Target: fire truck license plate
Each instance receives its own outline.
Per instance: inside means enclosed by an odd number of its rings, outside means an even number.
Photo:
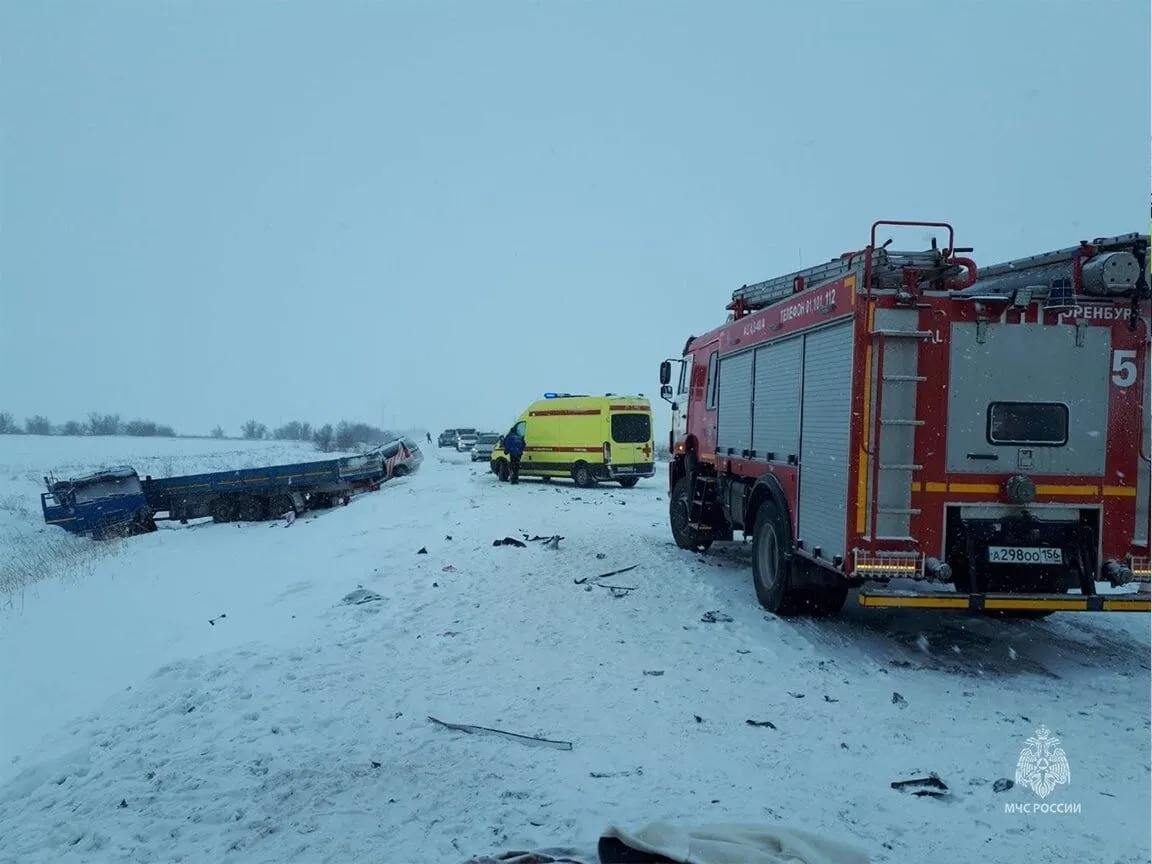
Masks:
[[[1063,554],[1061,549],[1046,547],[990,546],[988,550],[988,563],[1035,565],[1058,565],[1063,563]]]

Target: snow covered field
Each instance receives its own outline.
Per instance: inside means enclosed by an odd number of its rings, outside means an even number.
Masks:
[[[761,613],[751,589],[746,547],[718,546],[704,557],[677,551],[670,541],[662,479],[580,491],[567,483],[504,485],[463,456],[430,447],[421,471],[334,510],[285,523],[175,526],[110,546],[76,572],[31,586],[0,609],[0,862],[445,862],[517,848],[571,847],[591,863],[597,836],[608,824],[776,822],[826,833],[861,848],[876,862],[1149,861],[1149,620],[1145,616],[1066,614],[1037,622],[1007,622],[935,613],[847,609],[840,621],[788,621]],[[38,478],[52,468],[62,475],[113,459],[159,475],[145,453],[179,471],[316,457],[314,451],[230,442],[0,438],[0,538],[10,549],[49,530],[39,523]],[[1028,740],[1042,724],[1061,739],[1072,779],[1043,799],[1020,784],[1001,792]],[[570,743],[571,749],[439,727],[429,717]],[[945,797],[915,796],[890,785],[933,772],[949,787]],[[556,550],[539,541],[493,546],[493,540],[561,534]],[[1038,805],[1079,812],[1006,813],[1005,804]],[[379,596],[357,605],[341,601],[360,587]]]

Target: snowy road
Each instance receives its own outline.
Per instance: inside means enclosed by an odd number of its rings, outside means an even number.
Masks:
[[[134,539],[76,584],[49,584],[0,617],[0,664],[5,703],[0,713],[0,862],[462,862],[470,856],[515,848],[574,846],[592,859],[595,839],[609,823],[761,821],[819,830],[859,846],[876,862],[1149,861],[1149,638],[1147,617],[1066,614],[1023,624],[921,612],[847,612],[836,622],[789,621],[762,614],[751,590],[746,547],[717,547],[705,557],[681,552],[670,543],[661,477],[628,491],[610,486],[578,491],[568,483],[505,485],[461,456],[431,452],[421,472],[336,510],[291,525],[189,526]],[[1070,762],[1071,782],[1042,799],[1020,785],[998,793],[994,781],[1013,778],[1021,748],[1042,724],[1057,734]],[[427,717],[570,742],[569,751],[437,727]],[[889,784],[935,771],[951,790],[944,799],[903,794]],[[561,534],[560,548],[492,546],[494,539]],[[1006,813],[1004,805],[1057,802],[1080,812]],[[340,599],[361,586],[380,600],[347,606]]]

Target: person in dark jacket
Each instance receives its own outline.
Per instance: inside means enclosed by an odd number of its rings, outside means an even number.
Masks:
[[[519,434],[515,426],[504,436],[503,447],[509,458],[510,468],[509,480],[513,484],[518,483],[521,460],[526,444],[525,438]]]

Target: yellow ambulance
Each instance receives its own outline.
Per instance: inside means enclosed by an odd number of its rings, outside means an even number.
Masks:
[[[651,405],[646,397],[609,394],[598,396],[546,393],[544,399],[532,403],[518,418],[513,427],[524,437],[526,444],[519,476],[549,478],[570,477],[579,487],[590,487],[601,481],[614,481],[626,488],[634,487],[641,478],[655,476],[655,458]],[[491,456],[491,470],[504,482],[509,477],[509,462],[500,439]]]

